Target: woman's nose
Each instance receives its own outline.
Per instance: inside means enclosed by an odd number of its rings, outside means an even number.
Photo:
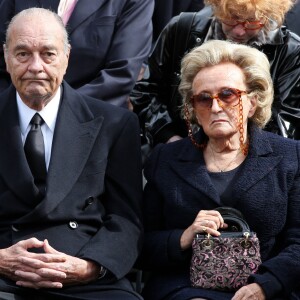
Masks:
[[[219,99],[215,98],[213,98],[212,102],[211,111],[216,112],[217,112],[222,110],[222,103]]]

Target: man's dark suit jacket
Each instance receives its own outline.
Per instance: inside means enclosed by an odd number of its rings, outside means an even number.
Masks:
[[[261,253],[263,262],[257,274],[251,277],[251,281],[259,282],[264,289],[268,299],[288,300],[292,290],[299,288],[300,278],[300,142],[281,137],[277,135],[262,131],[254,127],[250,132],[250,146],[248,156],[241,167],[241,171],[234,179],[231,186],[232,192],[231,206],[240,210],[253,231],[257,232],[260,241]],[[145,213],[145,247],[143,255],[145,267],[152,270],[155,274],[155,278],[147,289],[147,299],[162,299],[172,291],[179,290],[186,287],[191,289],[181,299],[188,299],[200,297],[212,299],[231,299],[233,295],[226,293],[214,294],[210,290],[202,291],[201,296],[197,293],[197,289],[190,288],[189,275],[189,268],[191,256],[189,252],[181,251],[180,244],[180,238],[184,230],[191,225],[200,210],[211,210],[229,203],[220,203],[220,197],[208,174],[202,152],[193,145],[188,137],[180,141],[164,145],[157,146],[149,163],[145,168],[145,176],[148,181],[144,191]],[[282,291],[281,297],[273,295],[278,289]]]
[[[114,285],[113,281],[109,288],[113,287],[130,290],[129,284],[122,279],[131,269],[139,253],[142,229],[140,209],[142,190],[140,143],[138,121],[135,115],[129,111],[77,93],[64,82],[62,98],[57,118],[47,179],[47,189],[45,198],[35,207],[33,179],[25,157],[21,137],[16,100],[16,91],[12,86],[1,95],[0,110],[0,248],[6,248],[19,241],[33,237],[43,240],[48,239],[50,244],[59,251],[84,259],[95,261],[109,270],[111,280],[119,280]],[[105,284],[100,280],[93,283],[95,289],[105,288]],[[83,287],[79,288],[82,291],[90,286]],[[72,293],[72,288],[68,288],[68,293]]]
[[[71,16],[67,25],[71,47],[72,47],[67,72],[64,78],[71,86],[83,94],[118,105],[124,105],[140,71],[143,61],[147,59],[150,50],[152,38],[152,26],[151,19],[154,5],[152,0],[79,0]],[[6,27],[12,17],[22,10],[32,7],[41,7],[50,9],[57,12],[59,0],[0,0],[0,43],[4,43]],[[2,47],[0,47],[0,92],[10,85],[10,76],[6,73]]]

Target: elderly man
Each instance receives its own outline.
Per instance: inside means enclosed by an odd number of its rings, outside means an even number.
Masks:
[[[67,68],[70,51],[67,33],[61,20],[55,13],[41,8],[31,8],[21,12],[13,18],[7,30],[6,42],[4,46],[5,60],[13,85],[1,95],[0,110],[0,192],[0,293],[0,299],[82,299],[141,299],[134,291],[125,276],[131,269],[138,255],[141,242],[140,202],[142,189],[138,121],[134,114],[128,111],[78,93],[62,80]]]

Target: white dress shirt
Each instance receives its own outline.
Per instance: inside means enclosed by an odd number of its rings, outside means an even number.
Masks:
[[[53,137],[56,121],[60,102],[61,90],[60,86],[55,95],[47,105],[40,111],[36,111],[28,107],[21,99],[18,93],[16,95],[20,126],[21,130],[21,136],[23,144],[24,145],[27,135],[31,127],[30,122],[35,113],[39,113],[45,122],[41,127],[42,132],[44,140],[45,150],[45,159],[47,171],[49,166],[51,156],[51,152]]]

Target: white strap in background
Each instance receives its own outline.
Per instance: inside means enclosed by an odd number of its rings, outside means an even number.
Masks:
[[[58,8],[58,14],[62,19],[64,24],[66,25],[73,11],[78,0],[60,0],[60,2]]]

